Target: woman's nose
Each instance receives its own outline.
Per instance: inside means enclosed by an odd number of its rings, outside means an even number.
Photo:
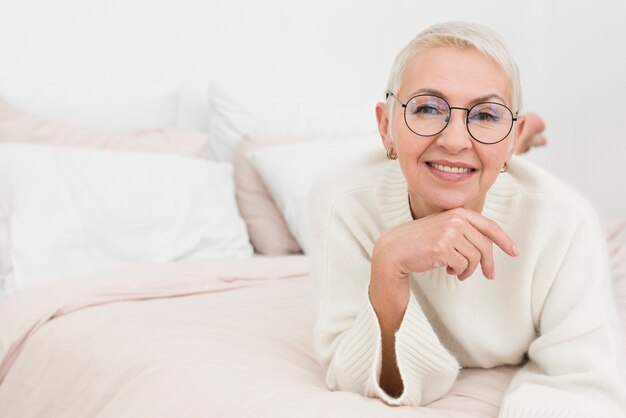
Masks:
[[[451,111],[448,117],[448,123],[446,127],[438,136],[436,142],[440,146],[445,148],[452,154],[457,154],[463,150],[472,147],[472,140],[466,125],[467,119],[466,120],[467,111],[464,109],[452,109],[459,111],[455,113]]]

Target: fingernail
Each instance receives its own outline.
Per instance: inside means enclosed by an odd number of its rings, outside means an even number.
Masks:
[[[516,247],[518,246],[513,245],[512,250],[513,255],[517,257],[520,253],[518,248]]]

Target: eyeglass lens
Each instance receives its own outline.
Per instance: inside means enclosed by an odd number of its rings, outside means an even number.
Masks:
[[[476,104],[470,108],[466,116],[467,128],[471,136],[478,141],[486,143],[495,143],[500,141],[508,135],[512,127],[513,121],[513,116],[510,110],[504,105],[493,102],[486,102]],[[449,122],[451,114],[450,106],[444,99],[437,96],[427,95],[420,95],[412,98],[407,102],[405,109],[405,120],[409,129],[421,136],[430,136],[438,134],[445,129]]]

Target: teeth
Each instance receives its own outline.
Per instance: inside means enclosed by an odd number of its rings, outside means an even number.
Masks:
[[[474,170],[470,168],[456,167],[454,167],[446,166],[438,164],[432,163],[428,163],[428,165],[438,170],[446,172],[457,173],[468,173]]]

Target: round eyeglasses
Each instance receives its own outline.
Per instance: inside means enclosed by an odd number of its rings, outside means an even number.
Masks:
[[[402,103],[393,93],[388,92],[386,98],[391,96],[399,102],[404,109],[404,119],[408,128],[417,135],[427,137],[439,134],[447,127],[451,119],[451,109],[465,110],[467,112],[465,122],[466,128],[473,139],[484,144],[494,144],[500,142],[506,138],[512,130],[513,124],[517,119],[509,108],[498,102],[483,102],[475,104],[471,108],[453,107],[448,104],[445,99],[435,95],[423,94],[411,97],[406,103]]]

